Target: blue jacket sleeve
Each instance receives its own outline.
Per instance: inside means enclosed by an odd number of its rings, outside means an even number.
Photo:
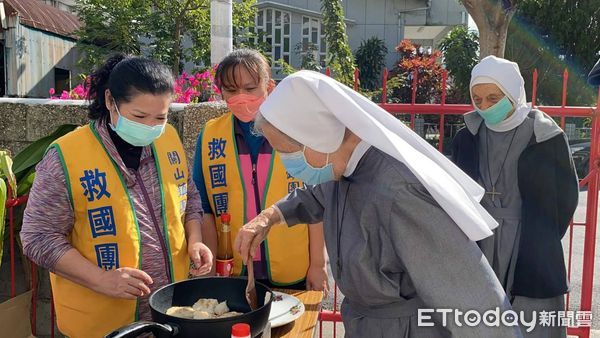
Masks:
[[[207,190],[205,184],[202,168],[202,135],[204,130],[202,130],[197,140],[197,142],[194,157],[193,175],[193,179],[195,183],[201,199],[202,208],[205,214],[214,214],[214,213],[209,202]]]

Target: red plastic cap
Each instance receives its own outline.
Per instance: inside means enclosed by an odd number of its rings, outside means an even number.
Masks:
[[[229,223],[231,219],[231,216],[227,213],[222,213],[220,217],[221,217],[221,222],[224,223]]]
[[[250,335],[250,325],[243,323],[239,323],[232,326],[232,337],[246,337]]]

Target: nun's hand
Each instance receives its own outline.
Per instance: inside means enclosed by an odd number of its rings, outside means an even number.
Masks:
[[[325,297],[327,297],[329,290],[329,279],[326,266],[322,266],[311,264],[307,273],[306,280],[306,289],[316,291],[323,291]]]
[[[261,242],[265,239],[271,227],[280,221],[280,217],[278,212],[273,206],[261,212],[258,216],[242,227],[235,240],[234,246],[234,250],[238,252],[242,258],[245,265],[249,257],[252,258]]]

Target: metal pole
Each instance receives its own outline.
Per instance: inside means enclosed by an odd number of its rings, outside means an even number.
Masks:
[[[386,104],[387,102],[387,81],[389,73],[387,68],[384,68],[383,74],[382,85],[382,98],[381,102],[382,104]]]
[[[439,130],[438,151],[443,152],[445,132],[445,115],[443,111],[440,114]],[[442,108],[446,103],[447,87],[446,89],[447,83],[447,79],[448,73],[445,69],[442,74],[442,85],[441,104]]]
[[[565,68],[563,75],[563,80],[562,101],[562,106],[560,107],[564,108],[566,105],[567,95],[567,91],[569,74],[568,70]],[[565,128],[565,115],[561,113],[561,123],[560,127],[564,130]]]
[[[532,103],[532,107],[535,107],[536,103],[537,95],[537,90],[538,84],[537,86],[538,78],[538,72],[537,67],[535,70],[534,68],[533,78],[532,97],[531,101]]]
[[[8,210],[9,214],[9,232],[10,264],[10,297],[13,298],[16,296],[15,267],[15,256],[14,239],[15,235],[14,222],[14,206],[10,206]],[[9,184],[8,187],[8,200],[12,200],[17,197],[12,194],[17,192],[13,192]]]
[[[217,64],[228,54],[233,50],[232,10],[232,0],[211,0],[210,18],[211,20],[211,65]]]
[[[416,68],[413,72],[412,81],[412,87],[411,104],[414,108],[416,101],[417,86],[418,76],[418,72]],[[415,127],[415,111],[411,112],[410,128],[414,131]]]
[[[600,146],[599,142],[600,132],[600,120],[597,115],[600,108],[600,91],[599,89],[597,105],[592,120],[592,131],[590,155],[589,161],[590,167],[590,172],[592,175],[588,189],[588,194],[586,218],[586,226],[584,244],[581,298],[580,309],[583,311],[592,311],[592,305],[594,269],[595,251],[596,235],[598,215],[598,202],[599,192],[598,194],[600,176],[599,167],[599,160]],[[589,327],[584,330],[585,336],[589,337]]]

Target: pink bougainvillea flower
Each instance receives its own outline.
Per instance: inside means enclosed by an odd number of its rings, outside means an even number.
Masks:
[[[81,84],[80,84],[73,89],[73,93],[79,98],[83,98],[85,95],[85,90]]]
[[[199,72],[191,74],[184,72],[176,78],[174,89],[173,101],[179,103],[196,103],[211,98],[212,102],[216,98],[214,87],[214,69],[211,68],[203,72]]]
[[[53,96],[55,93],[55,89],[54,88],[50,88],[49,93],[50,96]]]
[[[180,96],[183,103],[188,103],[191,101],[193,92],[191,88],[188,88],[180,94],[182,95]]]

